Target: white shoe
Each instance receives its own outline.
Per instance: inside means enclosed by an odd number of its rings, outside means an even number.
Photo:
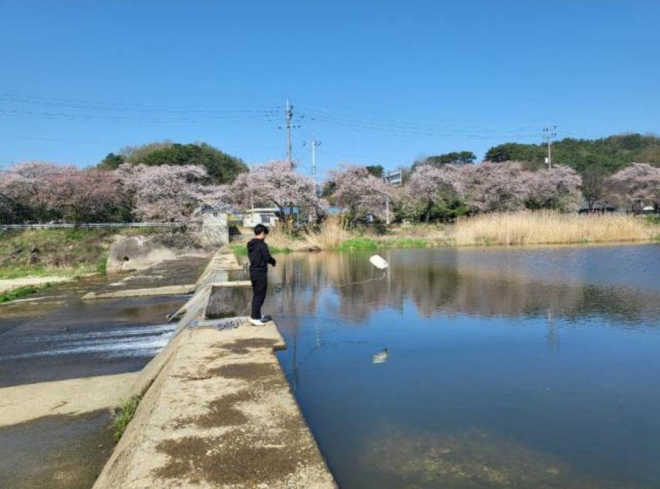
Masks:
[[[252,319],[252,317],[249,321],[252,325],[257,326],[265,326],[266,323],[258,319]]]

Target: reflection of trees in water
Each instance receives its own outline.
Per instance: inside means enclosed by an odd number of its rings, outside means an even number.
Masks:
[[[285,257],[274,271],[273,282],[277,284],[277,312],[298,315],[314,315],[318,309],[320,299],[327,310],[336,309],[337,316],[352,322],[363,322],[374,311],[386,307],[402,309],[406,300],[414,303],[419,314],[424,317],[432,317],[442,314],[465,314],[483,317],[549,317],[558,319],[603,318],[629,324],[660,317],[660,302],[657,295],[642,293],[621,287],[554,283],[543,281],[544,277],[530,278],[518,273],[510,274],[463,265],[452,259],[440,264],[430,264],[419,259],[393,261],[384,278],[359,285],[350,285],[381,276],[381,272],[368,263],[368,253],[326,253]],[[327,289],[332,290],[334,294],[322,294]],[[331,296],[336,295],[336,306]]]

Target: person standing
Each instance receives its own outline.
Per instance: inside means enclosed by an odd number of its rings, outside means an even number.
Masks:
[[[269,231],[267,227],[262,224],[259,224],[253,228],[255,236],[247,245],[248,254],[250,265],[250,277],[253,293],[250,323],[257,326],[263,326],[272,318],[262,316],[261,312],[261,308],[265,300],[267,289],[267,273],[269,264],[274,267],[277,261],[270,255],[268,245],[264,242]]]

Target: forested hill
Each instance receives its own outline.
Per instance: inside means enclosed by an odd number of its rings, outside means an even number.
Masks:
[[[566,138],[552,143],[552,159],[554,164],[563,164],[571,167],[584,174],[588,169],[601,169],[608,174],[613,173],[621,168],[629,165],[633,162],[650,163],[656,166],[660,166],[660,137],[653,135],[629,134],[622,134],[594,140]],[[494,162],[511,161],[521,161],[539,164],[543,164],[547,155],[547,146],[543,144],[529,144],[507,143],[490,148],[483,159]]]

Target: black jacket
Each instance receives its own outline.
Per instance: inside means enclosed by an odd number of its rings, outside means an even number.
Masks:
[[[263,239],[253,238],[247,245],[248,253],[250,264],[250,272],[267,272],[267,265],[270,264],[275,267],[277,261],[270,255],[268,246]]]

